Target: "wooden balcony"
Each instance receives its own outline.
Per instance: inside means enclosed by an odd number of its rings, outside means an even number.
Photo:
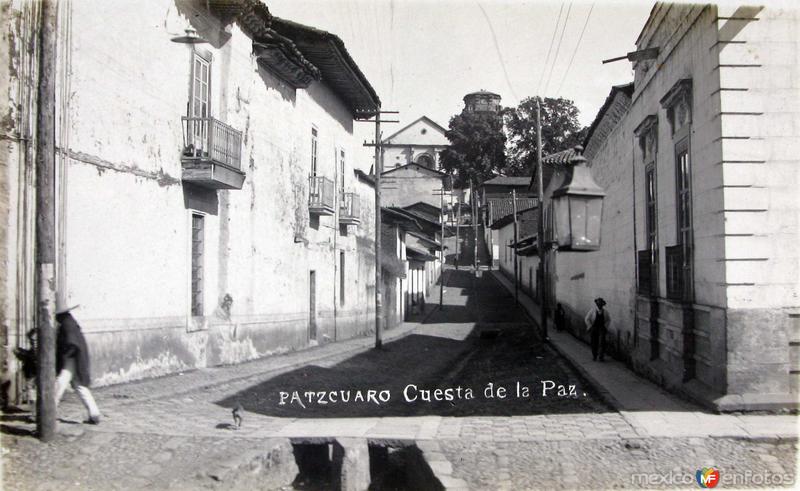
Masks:
[[[181,158],[183,166],[182,177],[183,181],[189,182],[212,189],[241,189],[246,175],[241,169],[241,151],[242,133],[220,121],[210,117],[182,117],[184,146]]]
[[[332,215],[335,213],[334,200],[334,184],[332,180],[322,176],[311,176],[309,179],[309,213],[317,215]]]
[[[339,216],[339,223],[343,225],[356,225],[360,224],[360,203],[358,197],[355,193],[348,192],[343,194],[341,198]]]

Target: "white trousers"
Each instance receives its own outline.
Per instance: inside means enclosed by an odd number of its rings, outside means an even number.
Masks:
[[[100,412],[93,396],[88,387],[80,385],[74,380],[74,374],[76,370],[74,359],[69,359],[58,375],[56,382],[56,405],[58,405],[67,387],[71,385],[86,408],[90,417],[100,417]]]

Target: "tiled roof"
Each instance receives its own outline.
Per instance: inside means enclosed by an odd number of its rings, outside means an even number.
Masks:
[[[530,183],[531,176],[498,176],[484,182],[483,185],[497,185],[526,186]]]
[[[552,154],[542,157],[542,162],[546,164],[553,165],[562,165],[568,163],[575,154],[574,148],[570,148],[565,150]]]
[[[355,113],[372,113],[380,107],[380,99],[368,80],[348,52],[342,40],[334,34],[295,22],[272,16],[272,29],[282,35],[292,40],[301,53],[321,72],[322,78],[325,82],[346,104]]]
[[[490,225],[504,217],[512,215],[513,211],[513,205],[512,200],[509,196],[508,198],[487,198],[487,205],[490,211]],[[528,209],[535,208],[538,202],[536,198],[517,198],[517,212]]]
[[[535,207],[523,210],[518,210],[517,215],[518,235],[520,238],[529,236],[537,233],[538,217],[538,211]],[[510,214],[494,222],[491,226],[492,229],[500,229],[507,226],[513,222],[513,213]]]
[[[602,140],[607,136],[608,131],[610,131],[627,111],[630,104],[630,99],[634,90],[634,84],[632,82],[628,84],[613,86],[603,105],[596,116],[589,129],[584,139],[582,144],[587,151],[584,155],[588,154],[590,150],[591,141],[595,135]],[[622,104],[618,104],[617,110],[611,110],[619,94],[623,95]],[[613,125],[600,125],[607,116],[613,118]],[[601,129],[607,126],[610,126],[603,131]]]
[[[543,180],[544,182],[543,189],[546,189],[550,181],[555,167],[565,166],[575,154],[574,148],[568,148],[568,149],[542,157],[543,167]],[[530,188],[536,190],[536,173],[530,179]]]

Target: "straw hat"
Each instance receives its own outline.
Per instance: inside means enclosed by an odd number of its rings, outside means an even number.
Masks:
[[[57,302],[55,314],[58,315],[67,313],[79,307],[81,305],[77,304],[71,306],[67,306],[65,303]]]

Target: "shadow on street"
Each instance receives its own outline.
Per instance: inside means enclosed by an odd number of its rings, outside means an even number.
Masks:
[[[249,387],[216,403],[224,407],[234,407],[239,401],[247,411],[278,417],[303,418],[379,417],[432,415],[449,416],[494,415],[499,416],[570,413],[604,412],[610,410],[569,365],[540,339],[533,326],[501,286],[488,276],[476,278],[473,272],[448,269],[444,276],[445,286],[444,309],[435,311],[414,334],[385,344],[383,349],[364,352],[332,366],[308,365]]]

